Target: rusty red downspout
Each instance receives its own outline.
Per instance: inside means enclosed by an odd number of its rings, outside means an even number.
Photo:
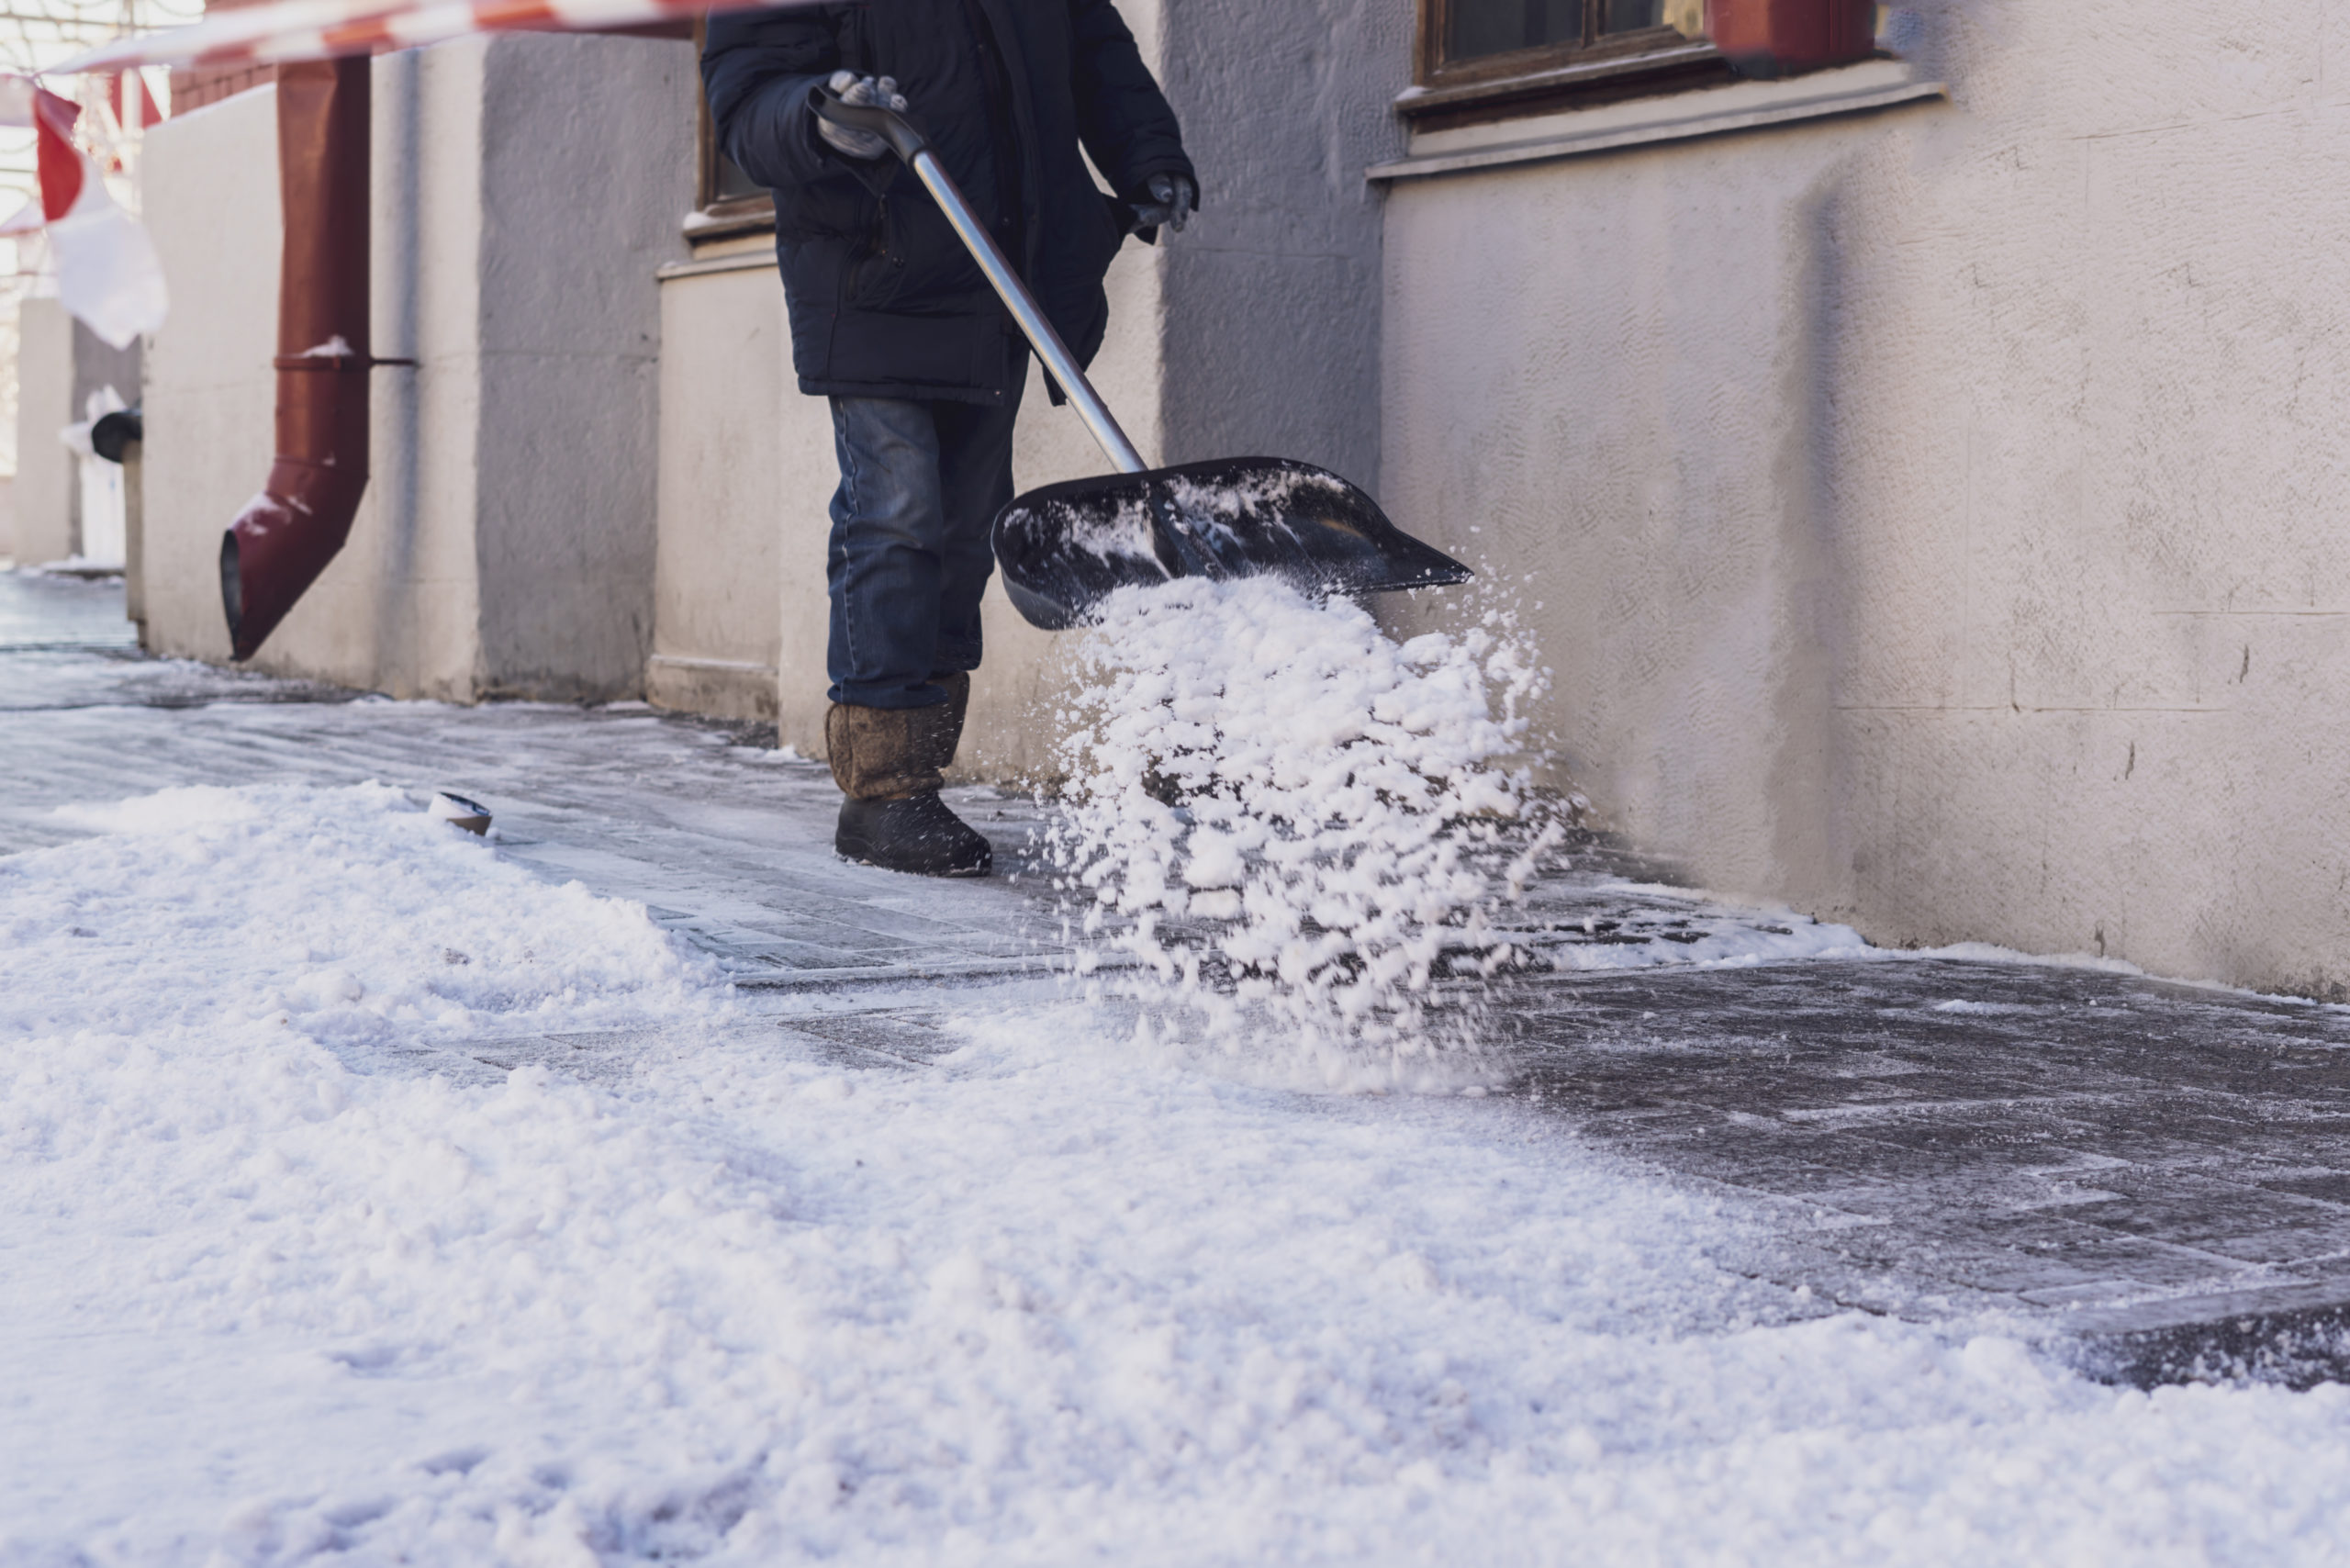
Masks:
[[[245,505],[224,537],[219,556],[223,598],[235,660],[245,660],[256,651],[343,545],[367,481],[369,427],[370,60],[362,58],[281,65],[276,103],[284,230],[279,310],[274,458],[263,491]]]

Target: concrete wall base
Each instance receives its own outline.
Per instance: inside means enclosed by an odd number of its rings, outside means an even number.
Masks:
[[[724,719],[774,722],[778,716],[778,673],[773,665],[656,655],[648,661],[645,699],[657,708]]]

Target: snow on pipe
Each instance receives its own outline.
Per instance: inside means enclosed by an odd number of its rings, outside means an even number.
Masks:
[[[364,57],[283,65],[276,90],[284,236],[281,268],[275,421],[276,453],[263,489],[245,505],[224,537],[219,556],[223,599],[235,659],[242,662],[257,650],[343,545],[367,480],[369,343],[370,61]]]

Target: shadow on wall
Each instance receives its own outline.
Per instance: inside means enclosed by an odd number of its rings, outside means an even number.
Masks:
[[[1849,645],[1850,564],[1837,486],[1838,388],[1852,386],[1843,312],[1848,279],[1843,226],[1850,164],[1832,164],[1809,195],[1790,207],[1786,243],[1799,263],[1793,278],[1781,398],[1789,412],[1772,487],[1779,502],[1777,637],[1772,673],[1769,775],[1761,782],[1770,801],[1770,868],[1767,886],[1827,919],[1844,919],[1853,912],[1851,839],[1842,817],[1850,784],[1838,697]]]
[[[1379,476],[1382,194],[1363,178],[1367,166],[1402,153],[1404,137],[1391,101],[1409,83],[1413,8],[1386,0],[1325,0],[1271,7],[1253,0],[1164,0],[1163,79],[1204,183],[1202,210],[1189,230],[1167,243],[1165,318],[1166,463],[1242,455],[1281,455],[1326,466],[1376,495]]]
[[[373,330],[379,357],[413,360],[420,356],[420,286],[424,156],[420,51],[404,50],[379,61],[374,77],[372,140],[376,151],[372,225],[377,263],[373,268]],[[422,570],[420,372],[412,365],[380,369],[373,382],[375,524],[380,533],[381,572],[391,582],[413,581]],[[406,670],[424,666],[416,624],[402,617],[384,616],[374,621],[374,669]]]

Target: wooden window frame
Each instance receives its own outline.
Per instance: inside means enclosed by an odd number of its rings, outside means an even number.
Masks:
[[[695,209],[685,221],[685,233],[688,242],[698,244],[773,231],[775,214],[771,195],[764,190],[746,196],[722,197],[719,193],[720,156],[712,118],[698,81],[697,85],[697,179]],[[694,41],[698,57],[703,45],[706,22],[698,17],[694,25]]]
[[[1418,0],[1414,85],[1396,100],[1396,109],[1420,129],[1438,129],[1700,86],[1720,85],[1736,78],[1726,58],[1707,40],[1690,39],[1669,26],[1620,33],[1600,33],[1597,24],[1604,0],[1583,0],[1583,39],[1572,44],[1547,45],[1456,61],[1446,60],[1443,49],[1455,0]]]

